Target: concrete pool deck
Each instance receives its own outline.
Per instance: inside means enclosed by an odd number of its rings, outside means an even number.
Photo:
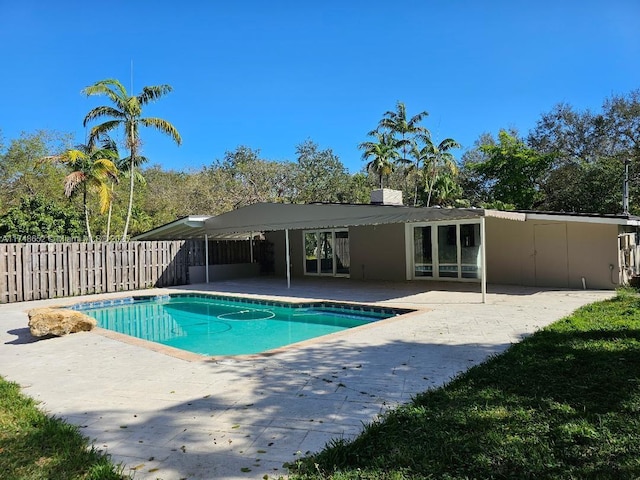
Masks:
[[[193,361],[118,340],[95,331],[58,338],[36,339],[29,334],[26,310],[42,306],[65,305],[100,298],[131,296],[130,292],[0,305],[0,375],[23,386],[24,393],[38,400],[45,411],[79,426],[81,432],[138,479],[216,479],[275,478],[288,472],[283,464],[309,452],[317,451],[334,438],[354,438],[365,424],[390,408],[410,400],[416,394],[444,384],[454,376],[583,305],[614,296],[614,291],[553,290],[489,285],[486,305],[481,303],[478,285],[428,282],[374,283],[334,279],[293,280],[289,291],[281,279],[253,279],[142,291],[147,294],[199,291],[293,300],[310,299],[359,302],[419,309],[418,313],[369,325],[263,356],[206,358]]]

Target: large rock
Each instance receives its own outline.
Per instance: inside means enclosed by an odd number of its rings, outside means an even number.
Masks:
[[[49,335],[54,335],[59,336],[82,331],[89,331],[97,325],[97,321],[95,319],[77,311],[59,308],[39,308],[28,311],[29,319],[29,327],[32,335],[38,337]]]

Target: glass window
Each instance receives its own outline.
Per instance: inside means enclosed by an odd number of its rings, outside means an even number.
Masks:
[[[336,274],[350,274],[350,261],[349,238],[348,231],[339,231],[335,233],[335,248]]]
[[[438,269],[439,277],[454,278],[458,277],[457,232],[456,225],[440,225],[438,228]]]
[[[480,224],[461,224],[460,229],[461,257],[462,278],[480,278],[480,228]]]
[[[305,274],[318,275],[349,275],[350,269],[350,261],[349,236],[348,231],[344,231],[324,230],[326,231],[312,231],[304,232],[305,262]]]
[[[306,232],[305,235],[305,273],[316,274],[318,273],[318,253],[317,236],[316,232]]]
[[[321,273],[328,274],[333,274],[333,232],[329,231],[324,231],[319,233],[320,243],[319,242],[320,250],[320,269]]]
[[[413,227],[413,255],[414,267],[413,278],[426,277],[449,279],[479,279],[481,275],[481,225],[476,223],[437,224]]]
[[[429,225],[424,227],[414,227],[414,275],[417,277],[433,277],[433,262],[432,251],[431,228]]]

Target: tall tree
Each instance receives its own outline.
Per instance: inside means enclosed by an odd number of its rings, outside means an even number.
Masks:
[[[8,210],[4,215],[0,216],[0,237],[11,243],[28,242],[53,242],[68,241],[68,237],[79,237],[83,235],[82,219],[76,208],[68,203],[64,205],[57,202],[40,194],[21,196],[19,203]]]
[[[318,144],[309,139],[296,146],[298,177],[296,183],[297,190],[296,200],[303,203],[322,202],[343,202],[347,201],[348,179],[348,173],[337,155],[330,149],[321,149]]]
[[[422,111],[408,119],[406,109],[404,102],[397,101],[396,110],[385,112],[378,126],[378,130],[387,131],[391,133],[402,153],[397,159],[401,164],[407,175],[413,170],[415,179],[414,192],[414,205],[417,205],[418,190],[420,165],[418,159],[414,158],[415,163],[412,163],[407,154],[416,146],[419,140],[430,143],[430,132],[424,127],[419,124],[428,115],[428,111]]]
[[[542,207],[556,210],[600,213],[620,213],[622,209],[622,187],[626,161],[630,161],[630,190],[632,199],[640,196],[640,90],[635,90],[626,95],[616,95],[606,99],[601,112],[579,111],[567,104],[559,104],[549,112],[543,114],[528,138],[528,144],[539,152],[553,154],[555,159],[551,170],[542,185],[547,197]],[[638,212],[637,202],[631,202],[631,211]]]
[[[227,151],[222,162],[213,165],[212,168],[217,169],[223,175],[222,179],[228,191],[226,196],[231,208],[236,208],[260,202],[282,202],[286,200],[291,200],[298,169],[296,165],[291,162],[279,162],[271,161],[260,158],[260,151],[244,146],[239,146],[233,151]]]
[[[117,159],[117,152],[109,148],[111,142],[107,139],[104,144],[106,148],[98,148],[95,144],[87,145],[78,145],[74,148],[67,150],[61,155],[46,157],[44,159],[62,163],[72,170],[65,178],[64,185],[65,195],[70,199],[78,190],[81,192],[86,232],[90,242],[94,242],[90,225],[90,216],[88,198],[88,192],[92,191],[98,194],[101,215],[110,208],[112,196],[111,182],[117,179],[117,169],[115,163]]]
[[[427,196],[426,205],[428,208],[431,204],[432,196],[436,184],[447,185],[446,191],[452,193],[457,190],[454,189],[452,183],[457,183],[456,177],[458,171],[455,159],[450,150],[461,147],[459,143],[450,138],[442,140],[437,146],[429,138],[423,147],[419,149],[418,145],[414,145],[412,149],[412,154],[417,165],[423,163],[422,175],[424,179],[424,185]],[[442,194],[439,198],[444,198]]]
[[[181,136],[175,127],[169,122],[163,119],[155,117],[143,117],[143,107],[169,93],[173,88],[169,85],[145,86],[140,94],[136,96],[129,94],[121,83],[115,79],[106,79],[87,87],[83,91],[87,96],[104,95],[112,102],[114,106],[99,106],[89,111],[85,117],[83,124],[86,126],[91,121],[102,118],[111,118],[105,122],[93,127],[90,134],[90,141],[115,129],[123,128],[126,147],[129,151],[129,199],[126,220],[121,241],[126,241],[132,212],[136,161],[139,161],[140,148],[140,140],[139,131],[141,126],[152,128],[171,137],[179,146],[182,142]]]
[[[520,139],[503,130],[499,132],[498,143],[483,145],[479,148],[486,156],[484,161],[468,166],[474,170],[490,185],[491,201],[498,201],[514,205],[519,209],[529,209],[536,208],[543,201],[544,197],[541,185],[543,177],[548,171],[552,162],[553,155],[540,153],[530,148]]]
[[[34,133],[23,133],[19,138],[9,141],[6,151],[0,154],[0,214],[5,213],[9,208],[19,205],[22,198],[29,197],[39,194],[62,205],[68,203],[60,186],[67,172],[62,165],[50,162],[41,162],[42,158],[67,149],[71,147],[71,139],[69,135],[48,131],[38,131]]]
[[[397,149],[397,144],[391,133],[375,131],[369,132],[369,136],[375,137],[376,141],[367,141],[359,144],[358,148],[363,150],[362,158],[369,161],[366,165],[366,169],[378,176],[380,188],[384,188],[384,178],[389,176],[394,171],[394,165],[393,161],[399,157],[399,153]]]

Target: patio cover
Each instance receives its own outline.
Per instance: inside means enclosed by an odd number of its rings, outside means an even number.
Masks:
[[[354,226],[417,222],[442,221],[481,218],[482,258],[481,290],[483,303],[486,303],[486,271],[485,226],[484,217],[489,216],[521,221],[526,220],[526,215],[521,213],[469,208],[407,207],[402,206],[334,204],[291,204],[259,203],[204,220],[206,235],[210,238],[221,237],[232,234],[285,230],[287,288],[291,282],[290,259],[289,230],[328,228],[336,228]]]
[[[525,221],[526,215],[521,213],[469,208],[408,207],[400,206],[333,204],[294,204],[258,203],[206,219],[204,223],[204,231],[210,238],[221,237],[231,234],[302,229],[335,228],[354,226],[417,222],[469,219],[489,216],[521,221]]]
[[[131,239],[135,241],[156,240],[178,240],[201,239],[205,236],[204,225],[204,221],[211,217],[207,215],[192,215],[186,217],[180,218],[174,221],[148,231],[133,237]]]

